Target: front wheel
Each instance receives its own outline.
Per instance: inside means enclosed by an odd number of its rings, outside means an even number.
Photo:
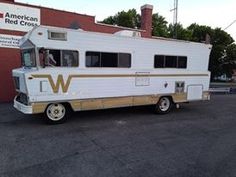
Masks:
[[[155,107],[155,113],[161,114],[165,114],[170,112],[171,109],[173,104],[171,98],[169,97],[161,97]]]
[[[48,106],[45,111],[46,116],[45,117],[47,122],[51,124],[57,124],[62,123],[66,121],[66,107],[62,104],[58,103],[54,103],[49,105]]]

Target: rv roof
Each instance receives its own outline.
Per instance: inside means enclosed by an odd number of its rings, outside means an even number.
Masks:
[[[80,29],[79,30],[66,28],[57,27],[49,26],[40,25],[40,26],[35,27],[33,30],[37,28],[44,28],[54,30],[59,32],[62,31],[60,32],[71,31],[78,31],[82,33],[88,33],[99,34],[112,36],[121,37],[130,37],[128,36],[116,35],[114,34],[98,32],[85,31]],[[152,38],[147,38],[141,37],[138,39],[149,40],[160,40],[173,42],[190,43],[206,45],[210,45],[211,46],[210,44],[201,43],[199,42],[195,42],[183,40],[168,38],[152,36]],[[130,31],[132,31],[131,29]]]

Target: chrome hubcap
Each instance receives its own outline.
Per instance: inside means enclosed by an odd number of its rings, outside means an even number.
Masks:
[[[47,114],[48,118],[54,121],[58,121],[62,119],[65,115],[65,107],[61,104],[52,104],[48,107],[47,112]]]
[[[171,104],[169,99],[164,97],[165,98],[161,98],[159,105],[160,110],[164,112],[168,110],[170,106],[170,104]]]

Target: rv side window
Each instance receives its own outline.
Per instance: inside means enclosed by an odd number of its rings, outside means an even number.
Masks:
[[[46,53],[46,65],[49,66],[61,66],[61,58],[60,60],[61,56],[61,51],[59,50],[47,50]]]
[[[165,59],[165,67],[168,68],[176,68],[177,66],[177,57],[175,56],[166,56]]]
[[[178,68],[187,68],[187,57],[178,57]]]
[[[185,56],[171,56],[159,55],[155,55],[154,58],[154,68],[187,68],[187,57]]]
[[[164,63],[165,65],[165,59],[164,55],[155,55],[154,63],[154,67],[157,68],[164,68],[165,67]]]
[[[22,65],[25,67],[35,67],[36,65],[35,51],[33,47],[32,49],[25,49],[21,51],[21,55]]]
[[[106,67],[123,68],[127,68],[131,67],[131,54],[125,53],[117,53],[99,52],[86,52],[86,67]]]
[[[78,52],[76,51],[63,50],[61,53],[62,53],[61,62],[61,66],[66,67],[77,67],[78,65]]]
[[[131,66],[131,54],[125,53],[119,53],[118,61],[119,63],[118,62],[118,67],[123,68],[130,68]]]
[[[45,66],[56,67],[77,67],[79,59],[78,61],[79,56],[77,51],[63,50],[58,50],[44,49],[40,49],[39,52],[40,61],[41,65],[45,67]]]
[[[101,63],[100,56],[100,52],[86,52],[86,67],[100,67]]]
[[[116,53],[101,53],[101,67],[118,67],[118,54]]]

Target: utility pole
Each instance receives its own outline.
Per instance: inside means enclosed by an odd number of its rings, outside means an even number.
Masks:
[[[174,8],[169,11],[173,11],[173,38],[177,38],[177,31],[178,17],[178,0],[174,0]]]

